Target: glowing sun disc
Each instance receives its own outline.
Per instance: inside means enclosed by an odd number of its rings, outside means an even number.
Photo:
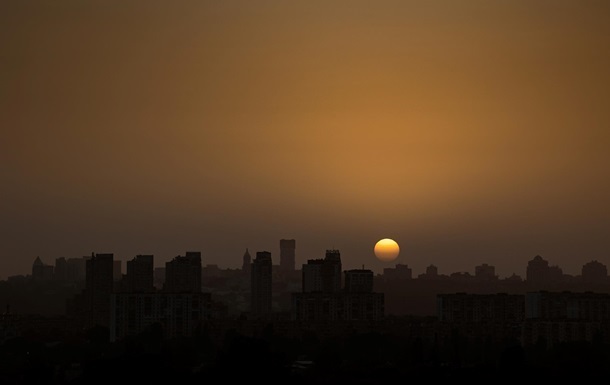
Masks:
[[[385,238],[380,240],[375,244],[374,249],[375,256],[381,261],[388,262],[395,260],[398,256],[400,250],[399,246],[397,242],[389,238]]]

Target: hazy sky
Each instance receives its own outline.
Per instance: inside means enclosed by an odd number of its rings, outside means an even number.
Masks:
[[[442,274],[473,270],[479,263],[493,264],[501,277],[516,273],[525,277],[526,262],[538,254],[569,274],[579,274],[584,263],[594,260],[610,265],[610,1],[456,1],[309,1],[75,1],[2,0],[0,10],[0,277],[30,273],[35,256],[52,265],[56,258],[111,252],[124,262],[138,254],[154,254],[156,266],[189,250],[201,250],[204,264],[215,263],[226,269],[240,267],[244,251],[271,251],[274,263],[279,263],[279,239],[296,238],[297,267],[331,248],[340,249],[344,268],[368,267],[378,272],[397,263],[409,264],[415,277],[434,263]],[[376,240],[386,237],[394,238],[402,248],[397,261],[378,262],[372,253]]]

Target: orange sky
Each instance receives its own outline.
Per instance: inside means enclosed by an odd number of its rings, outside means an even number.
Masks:
[[[0,277],[29,273],[35,256],[50,264],[58,257],[78,257],[95,252],[111,252],[124,261],[138,254],[153,253],[157,266],[188,250],[201,250],[204,262],[239,268],[244,249],[271,251],[275,263],[279,263],[279,238],[297,239],[297,265],[323,256],[326,248],[340,249],[344,268],[368,267],[378,272],[397,263],[409,264],[415,276],[434,263],[441,273],[469,271],[482,262],[495,265],[498,275],[525,274],[526,262],[538,253],[568,274],[579,274],[583,264],[595,259],[610,266],[610,1],[159,1],[7,1],[0,2],[0,175],[2,182],[0,229]],[[393,264],[377,262],[373,254],[374,242],[387,236],[399,242],[402,252]]]

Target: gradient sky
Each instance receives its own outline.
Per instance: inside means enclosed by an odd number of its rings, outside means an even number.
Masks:
[[[139,254],[154,254],[156,266],[189,250],[201,250],[204,264],[215,263],[224,268],[239,268],[244,251],[271,251],[274,263],[279,263],[279,239],[296,238],[297,266],[324,255],[325,249],[340,249],[344,268],[366,267],[378,272],[399,262],[411,266],[415,277],[433,263],[442,274],[473,270],[481,262],[495,265],[498,276],[525,275],[526,262],[538,254],[569,274],[579,275],[583,264],[595,259],[610,267],[610,1],[455,1],[359,1],[113,1],[43,1],[3,0],[0,4],[0,277],[29,273],[36,255],[50,265],[57,258],[111,252],[123,262]],[[377,261],[372,251],[376,241],[389,236],[401,245],[401,255],[392,263]]]

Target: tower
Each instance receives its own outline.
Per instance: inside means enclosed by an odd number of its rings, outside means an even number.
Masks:
[[[261,251],[256,253],[256,257],[251,265],[251,312],[253,316],[265,318],[271,314],[272,306],[272,264],[271,253],[267,251]]]
[[[126,263],[126,274],[125,278],[127,291],[133,293],[140,293],[153,292],[154,290],[153,276],[154,272],[154,255],[138,255]]]
[[[113,290],[113,254],[92,254],[91,258],[86,261],[86,272],[85,283],[86,301],[88,313],[88,320],[89,326],[93,326],[97,325],[107,327],[110,325],[110,311],[111,297]]]
[[[324,259],[310,259],[307,263],[302,266],[302,291],[306,293],[317,292],[332,293],[341,291],[341,270],[342,268],[339,250],[327,250],[326,255]]]
[[[296,241],[293,239],[280,239],[280,271],[285,272],[290,272],[295,270],[295,255]]]
[[[340,292],[342,285],[342,265],[339,250],[327,250],[322,268],[322,287],[324,292]]]
[[[171,261],[166,262],[166,267],[165,271],[166,277],[163,289],[165,292],[176,293],[200,293],[202,285],[201,278],[202,273],[201,264],[201,252],[186,252],[186,256],[177,256]]]
[[[242,272],[247,275],[251,274],[250,273],[251,267],[251,257],[248,250],[247,248],[243,256]]]

